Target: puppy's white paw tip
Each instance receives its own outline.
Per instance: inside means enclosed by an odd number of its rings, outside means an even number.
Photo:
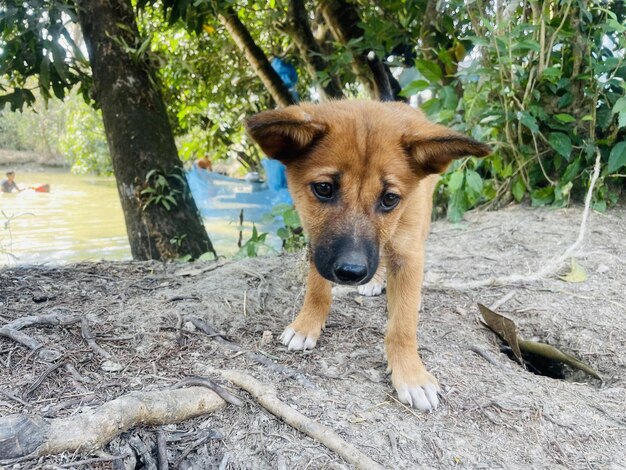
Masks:
[[[283,332],[280,337],[280,341],[281,341],[283,345],[288,346],[296,333],[294,329],[289,327],[283,331]]]
[[[296,331],[293,328],[289,327],[285,329],[280,338],[282,344],[286,346],[289,351],[295,351],[313,349],[316,345],[317,339],[303,334]]]
[[[423,386],[411,386],[403,385],[397,389],[398,397],[399,401],[408,405],[421,411],[427,412],[436,410],[439,404],[439,400],[437,395],[438,391],[438,387],[433,384],[426,384]]]
[[[375,281],[371,281],[368,283],[357,287],[357,292],[361,295],[370,297],[371,296],[377,296],[381,294],[384,287],[382,284]]]

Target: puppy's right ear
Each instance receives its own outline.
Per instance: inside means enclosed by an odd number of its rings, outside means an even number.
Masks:
[[[290,106],[285,108],[261,112],[245,120],[244,124],[248,133],[260,146],[267,156],[278,160],[286,164],[303,154],[319,140],[327,131],[327,125],[317,122],[312,117],[297,106]]]

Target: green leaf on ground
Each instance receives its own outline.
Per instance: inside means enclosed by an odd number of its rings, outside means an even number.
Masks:
[[[566,274],[560,277],[561,280],[572,283],[579,283],[583,282],[587,280],[587,274],[584,268],[573,258],[571,260],[571,266],[570,271]]]

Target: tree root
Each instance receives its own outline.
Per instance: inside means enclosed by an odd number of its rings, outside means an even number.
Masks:
[[[50,325],[55,326],[61,326],[73,324],[80,321],[80,317],[75,316],[71,316],[62,311],[52,313],[43,315],[21,317],[1,327],[0,328],[0,335],[10,339],[27,347],[34,352],[36,351],[41,359],[47,362],[52,362],[60,358],[62,354],[55,349],[45,348],[42,343],[20,331],[21,329],[32,326]]]
[[[15,414],[0,418],[0,465],[10,463],[9,459],[30,458],[69,451],[87,451],[101,448],[118,435],[133,427],[140,425],[157,426],[179,422],[220,409],[226,403],[214,392],[204,387],[192,387],[182,389],[147,392],[133,392],[106,403],[91,411],[65,418],[51,419],[23,414]]]
[[[385,468],[347,442],[331,429],[320,424],[297,411],[278,399],[274,390],[270,387],[245,374],[231,370],[219,370],[218,372],[225,378],[246,391],[264,408],[291,426],[319,442],[339,455],[348,462],[360,469],[375,470]]]

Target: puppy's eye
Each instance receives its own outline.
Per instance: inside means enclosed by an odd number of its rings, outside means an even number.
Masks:
[[[332,183],[324,182],[318,183],[312,183],[312,189],[316,197],[321,201],[328,201],[332,199],[334,195],[334,187]]]
[[[388,192],[384,194],[380,201],[381,206],[384,211],[389,211],[396,207],[400,201],[400,196],[396,194]]]

